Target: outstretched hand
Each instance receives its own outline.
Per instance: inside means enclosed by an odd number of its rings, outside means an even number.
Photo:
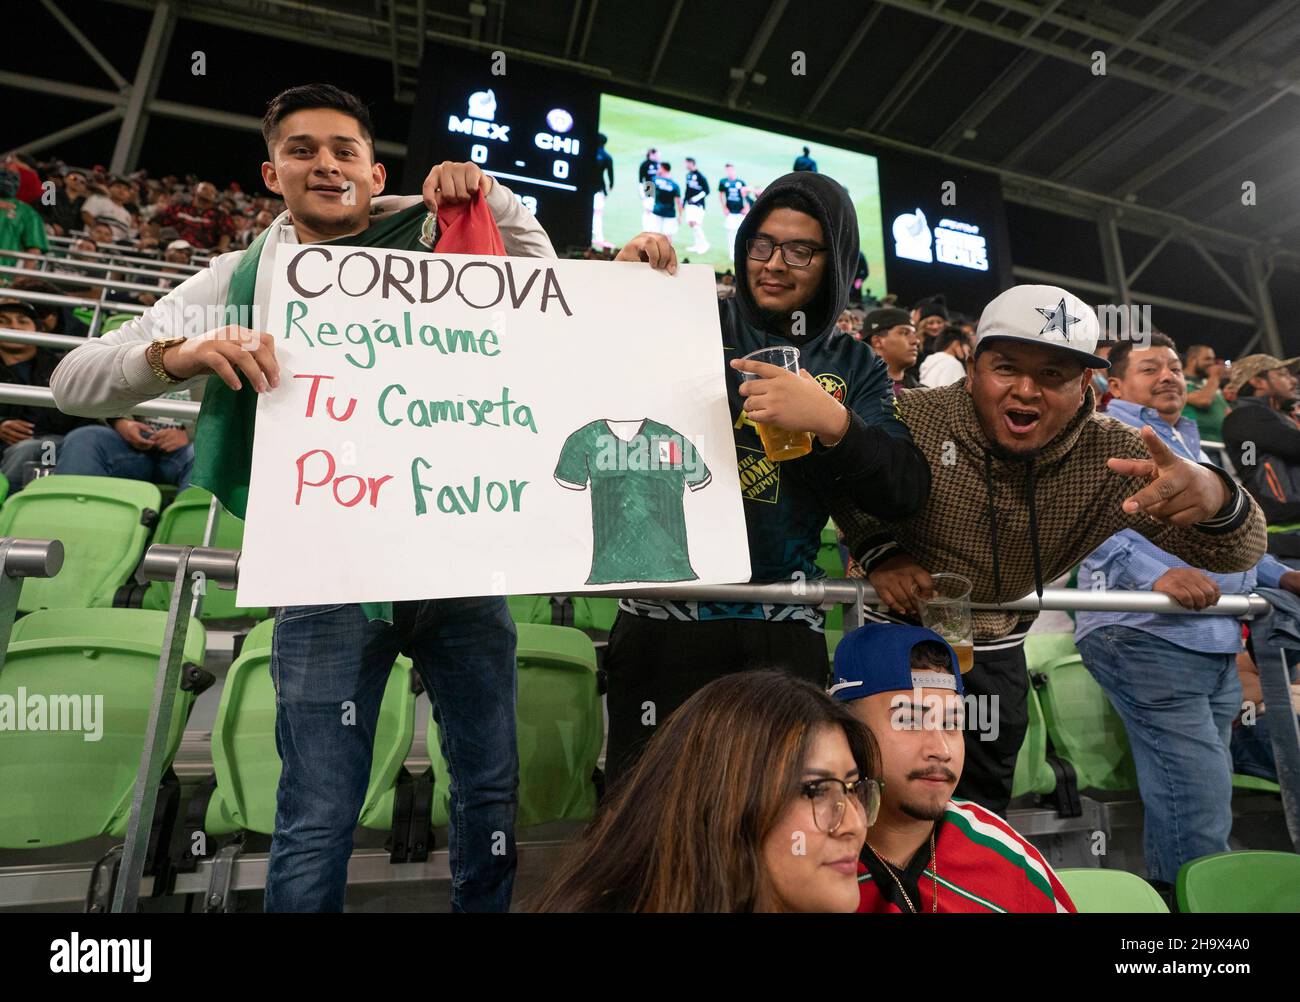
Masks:
[[[1212,518],[1229,500],[1228,490],[1221,478],[1207,468],[1176,456],[1149,425],[1141,428],[1141,436],[1151,458],[1144,460],[1138,459],[1110,458],[1106,463],[1112,471],[1122,476],[1144,478],[1151,482],[1124,501],[1121,506],[1126,514],[1144,513],[1158,520],[1181,526],[1191,525]]]

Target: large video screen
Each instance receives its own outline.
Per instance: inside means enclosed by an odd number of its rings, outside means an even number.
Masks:
[[[775,179],[791,171],[806,145],[818,171],[836,179],[848,189],[858,216],[861,246],[870,270],[863,287],[879,297],[887,291],[877,158],[819,143],[607,94],[600,101],[599,129],[607,138],[606,151],[613,160],[614,183],[593,215],[593,240],[617,246],[647,228],[671,233],[679,257],[711,264],[719,271],[733,270],[732,241],[740,218],[760,192]],[[647,185],[638,174],[651,147],[668,170],[653,169]],[[687,157],[694,158],[696,172],[702,176],[709,193],[700,198],[704,185],[689,186]]]
[[[591,198],[589,176],[596,128],[597,96],[588,84],[570,74],[517,60],[504,64],[490,53],[430,47],[426,52],[408,145],[406,191],[418,191],[430,166],[444,160],[471,161],[504,182],[537,217],[559,252],[586,245],[590,224]]]
[[[881,159],[884,218],[887,224],[886,253],[891,292],[897,293],[904,306],[937,293],[944,292],[948,306],[977,318],[985,304],[1013,282],[1000,179],[992,175],[917,157],[891,154]]]

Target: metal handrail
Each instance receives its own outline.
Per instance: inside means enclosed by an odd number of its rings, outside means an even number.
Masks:
[[[858,602],[875,603],[880,599],[865,579],[849,578],[758,584],[658,586],[574,594],[601,596],[825,606]],[[1242,618],[1265,614],[1271,605],[1259,595],[1225,595],[1215,604],[1199,610],[1187,609],[1169,596],[1159,592],[1094,591],[1060,588],[1046,588],[1041,599],[1033,592],[1017,600],[999,603],[972,603],[972,609],[1003,611],[1094,611],[1166,613],[1188,615],[1224,615]]]
[[[8,286],[0,286],[0,297],[55,305],[90,308],[108,306],[114,307],[112,312],[128,312],[141,314],[149,310],[143,304],[109,301],[69,295],[47,293]]]
[[[149,269],[106,262],[84,260],[77,256],[58,256],[35,254],[23,251],[6,251],[3,256],[47,264],[59,262],[75,262],[75,266],[81,268],[92,268],[108,273],[116,272],[120,273],[183,280],[198,272],[191,270],[185,272],[164,270],[160,268]],[[168,268],[181,269],[183,265],[167,263]],[[47,271],[50,269],[42,268],[37,271]],[[151,263],[158,264],[166,263],[159,261]]]
[[[9,343],[30,344],[59,351],[67,351],[88,343],[88,338],[81,336],[19,330],[0,327],[0,340]]]
[[[121,412],[144,416],[170,417],[185,421],[197,420],[201,405],[196,401],[153,399],[129,405],[124,405]],[[51,390],[47,387],[32,386],[20,384],[0,384],[0,403],[44,407],[58,409]],[[43,335],[43,337],[59,337],[56,335]],[[85,339],[72,339],[83,343]]]
[[[161,258],[128,251],[106,252],[98,251],[79,251],[75,253],[109,259],[126,259],[138,261],[142,263],[157,263]],[[47,241],[59,250],[71,250],[71,245],[75,239],[92,239],[83,231],[79,231],[78,236],[47,236]],[[181,267],[189,267],[197,271],[206,266],[211,252],[197,248],[193,251],[191,265]],[[193,262],[201,257],[202,261],[197,264]]]
[[[35,273],[30,269],[0,266],[0,276],[31,277],[35,274],[56,285],[74,285],[80,287],[100,288],[106,291],[118,290],[123,291],[153,293],[164,296],[173,289],[125,282],[117,282],[86,276],[48,270]]]

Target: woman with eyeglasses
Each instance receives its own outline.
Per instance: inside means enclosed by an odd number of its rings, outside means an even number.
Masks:
[[[869,827],[880,805],[879,756],[872,734],[818,687],[780,671],[733,673],[698,690],[660,727],[620,789],[610,799],[531,908],[541,912],[853,912],[858,906],[857,862]]]

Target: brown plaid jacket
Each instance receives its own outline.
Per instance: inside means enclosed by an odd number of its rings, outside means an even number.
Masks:
[[[1147,459],[1150,455],[1136,430],[1096,412],[1090,386],[1078,414],[1031,463],[993,455],[963,381],[942,388],[902,390],[898,395],[900,413],[932,470],[932,491],[923,509],[908,520],[888,523],[841,503],[833,515],[859,567],[849,571],[861,577],[887,558],[905,551],[929,572],[956,572],[972,580],[975,603],[1015,600],[1036,591],[1033,537],[1037,535],[1038,585],[1064,574],[1110,536],[1127,527],[1135,530],[1163,549],[1200,568],[1221,573],[1245,571],[1259,561],[1266,548],[1266,527],[1262,512],[1246,492],[1237,487],[1226,511],[1209,522],[1187,527],[1169,525],[1144,514],[1126,515],[1121,502],[1146,484],[1142,479],[1117,475],[1105,464],[1109,457]],[[1037,613],[975,610],[975,642],[985,644],[1025,632]],[[1036,516],[1036,533],[1031,532],[1031,508]]]

